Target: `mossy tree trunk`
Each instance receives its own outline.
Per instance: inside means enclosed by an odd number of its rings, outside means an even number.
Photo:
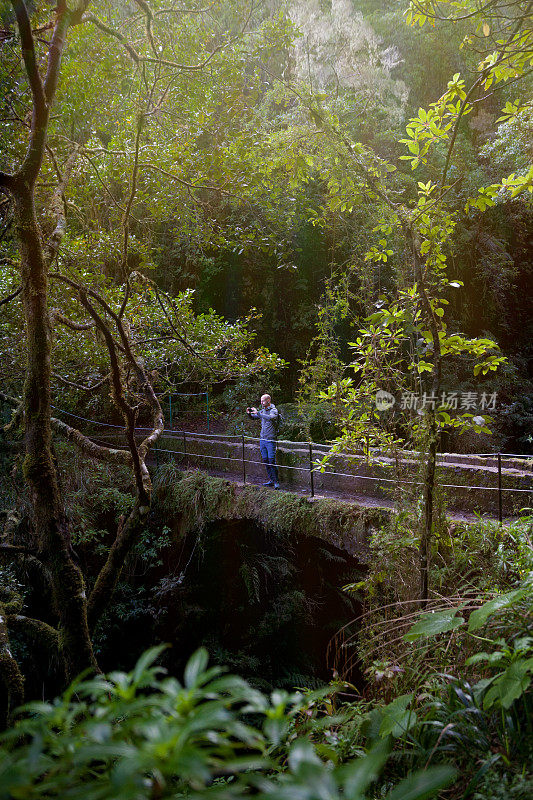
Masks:
[[[26,331],[27,368],[23,395],[25,444],[24,474],[31,490],[34,525],[38,556],[47,565],[51,575],[56,609],[59,617],[63,648],[69,674],[74,675],[89,666],[96,666],[87,623],[87,607],[84,581],[80,570],[73,559],[69,531],[61,496],[56,465],[52,452],[50,387],[51,369],[51,341],[47,299],[48,295],[47,265],[45,261],[32,192],[23,187],[15,196],[16,216],[21,255],[22,294]]]
[[[62,54],[66,43],[67,32],[75,17],[61,0],[57,5],[54,27],[49,49],[44,81],[39,70],[29,15],[24,0],[12,0],[21,41],[21,50],[33,104],[29,144],[22,166],[13,174],[0,173],[0,185],[11,193],[14,200],[17,233],[20,247],[22,296],[26,333],[27,368],[23,396],[25,443],[24,473],[31,492],[34,531],[38,556],[47,566],[51,576],[55,604],[60,623],[61,644],[69,675],[73,676],[87,667],[96,667],[87,621],[87,602],[83,577],[73,558],[68,527],[61,496],[57,470],[52,451],[51,434],[51,342],[48,306],[48,281],[49,259],[45,253],[35,207],[35,188],[42,164],[51,109],[56,90]]]
[[[13,656],[11,651],[5,610],[3,604],[0,602],[0,678],[4,684],[7,697],[7,700],[5,708],[0,715],[0,729],[9,724],[12,713],[23,701],[24,697],[24,680],[17,662]]]

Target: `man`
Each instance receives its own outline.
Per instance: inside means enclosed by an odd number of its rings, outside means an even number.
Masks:
[[[260,444],[260,450],[262,459],[265,464],[268,477],[268,480],[262,485],[269,486],[273,486],[274,489],[279,489],[279,481],[277,468],[275,464],[277,431],[279,419],[279,414],[277,408],[272,404],[270,395],[266,394],[261,397],[261,407],[259,411],[254,407],[247,407],[246,412],[251,419],[261,419]]]

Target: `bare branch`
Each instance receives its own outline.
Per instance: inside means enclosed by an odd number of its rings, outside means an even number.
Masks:
[[[139,155],[140,141],[143,125],[143,114],[139,113],[137,120],[135,143],[134,162],[131,179],[131,186],[130,193],[124,213],[122,222],[123,226],[123,246],[122,269],[123,275],[127,276],[128,245],[129,241],[129,219],[132,205],[135,198],[137,187],[137,179],[139,163]],[[119,315],[121,317],[123,313],[123,308]]]
[[[250,4],[249,12],[238,34],[219,45],[201,62],[194,64],[185,64],[164,59],[159,56],[153,40],[151,28],[151,22],[153,15],[148,3],[143,0],[134,0],[142,9],[147,19],[147,34],[151,47],[154,52],[154,57],[140,56],[135,49],[120,32],[112,29],[92,14],[85,15],[84,19],[98,27],[102,31],[116,39],[122,44],[134,62],[138,65],[142,63],[166,66],[180,71],[191,72],[200,71],[210,64],[217,54],[239,39],[247,28],[254,9],[254,2]]]
[[[4,305],[10,302],[17,297],[22,293],[22,287],[18,287],[17,289],[6,297],[2,299],[0,299],[0,306]]]
[[[141,60],[135,49],[120,32],[113,29],[100,20],[100,19],[91,13],[84,16],[84,21],[89,22],[106,34],[118,40],[126,50],[136,65],[139,64]]]
[[[139,167],[153,170],[162,174],[191,190],[205,190],[217,192],[228,195],[237,196],[226,190],[221,186],[195,183],[192,183],[176,175],[165,170],[157,165],[146,162],[140,162]]]
[[[47,110],[47,100],[41,76],[38,67],[37,58],[30,20],[24,0],[11,0],[16,17],[21,41],[21,45],[22,55],[34,105],[34,117],[46,114]]]
[[[0,557],[6,556],[20,555],[22,554],[36,556],[36,551],[32,549],[22,546],[5,544],[1,543],[0,546]]]
[[[52,372],[52,376],[58,380],[59,382],[63,384],[81,391],[90,392],[96,391],[100,388],[109,380],[110,376],[109,374],[107,375],[101,380],[96,383],[89,386],[70,381],[57,373]]]
[[[85,331],[93,329],[95,328],[94,322],[77,323],[72,321],[58,310],[56,309],[51,309],[50,314],[51,323],[57,322],[74,331]]]
[[[61,242],[65,234],[67,225],[64,197],[64,193],[79,153],[80,145],[77,145],[68,158],[63,169],[63,173],[59,184],[54,192],[50,202],[50,211],[57,218],[56,226],[52,234],[48,243],[46,257],[49,265],[52,263],[58,251]]]
[[[201,354],[193,348],[191,344],[187,341],[186,337],[179,332],[176,327],[161,298],[161,294],[158,288],[154,286],[156,297],[166,319],[177,340],[182,343],[187,350],[200,360],[206,361],[207,359]]]
[[[97,177],[99,181],[102,185],[114,204],[124,213],[126,209],[116,200],[111,191],[101,176],[98,166],[94,162],[94,161],[85,151],[81,151],[81,155],[86,159],[93,168]]]

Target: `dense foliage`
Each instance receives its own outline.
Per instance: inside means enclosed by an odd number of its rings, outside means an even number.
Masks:
[[[526,798],[531,787],[532,718],[531,517],[525,517],[505,532],[489,524],[454,528],[446,519],[435,471],[439,448],[531,451],[533,414],[531,253],[533,32],[530,0],[334,0],[227,0],[34,2],[1,0],[0,9],[0,311],[2,425],[0,443],[0,666],[3,736],[0,757],[0,797],[272,797],[296,800],[430,797],[459,774],[452,791],[466,798]],[[152,491],[153,449],[165,426],[164,412],[174,393],[215,392],[228,429],[236,429],[238,410],[265,387],[300,404],[293,430],[375,458],[377,450],[419,449],[422,492],[408,498],[397,488],[398,513],[371,535],[368,574],[340,551],[302,537],[290,542],[258,519],[179,530],[173,518],[195,513],[196,494],[186,508],[172,509],[172,470],[161,470]],[[57,406],[79,422],[106,417],[124,430],[126,448],[66,423]],[[323,659],[329,636],[363,605],[363,614],[330,644],[336,681],[321,691],[308,689],[329,674]],[[377,408],[378,391],[433,398],[422,407]],[[198,649],[177,681],[190,650],[207,642],[216,661],[246,674],[250,682],[207,667],[206,650]],[[492,415],[456,403],[458,393],[496,397]],[[173,640],[178,656],[151,649],[127,672],[140,650],[162,638]],[[292,499],[276,498],[271,513],[290,517]],[[261,693],[275,683],[305,691]],[[24,695],[44,700],[17,712]],[[173,675],[153,666],[159,656]]]
[[[207,652],[199,649],[187,663],[182,683],[153,665],[162,648],[147,651],[130,673],[118,672],[76,681],[64,695],[51,703],[34,703],[19,712],[16,725],[2,736],[0,783],[3,797],[162,797],[232,797],[248,796],[294,798],[428,798],[454,780],[453,796],[526,800],[532,785],[531,681],[533,677],[531,598],[531,517],[520,521],[496,550],[487,551],[482,529],[469,532],[471,546],[479,548],[503,591],[481,593],[459,558],[448,565],[469,581],[470,595],[444,609],[390,619],[388,631],[378,633],[382,651],[376,661],[369,636],[378,630],[377,619],[367,620],[358,634],[363,661],[373,658],[364,699],[349,701],[355,687],[339,679],[319,690],[264,694],[240,678],[226,674],[218,667],[207,669]],[[405,630],[401,657],[393,639],[383,651],[385,638]],[[404,559],[410,545],[399,541],[395,547]]]
[[[97,679],[75,683],[63,697],[52,704],[34,704],[26,710],[31,714],[3,737],[0,770],[0,797],[54,797],[105,798],[196,797],[234,798],[244,796],[312,799],[349,797],[353,800],[371,796],[369,786],[377,779],[387,756],[386,740],[362,757],[343,766],[331,742],[330,724],[341,720],[317,715],[315,711],[323,693],[306,694],[277,691],[266,697],[238,677],[224,675],[218,667],[207,669],[207,653],[200,649],[189,659],[182,682],[165,676],[153,664],[159,650],[147,651],[130,674],[115,672]],[[453,777],[452,769],[436,768],[409,777],[385,796],[391,800],[427,798]]]

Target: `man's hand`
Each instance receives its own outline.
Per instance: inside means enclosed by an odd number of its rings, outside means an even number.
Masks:
[[[246,411],[248,414],[253,413],[257,413],[257,409],[254,407],[248,407],[246,410]]]

